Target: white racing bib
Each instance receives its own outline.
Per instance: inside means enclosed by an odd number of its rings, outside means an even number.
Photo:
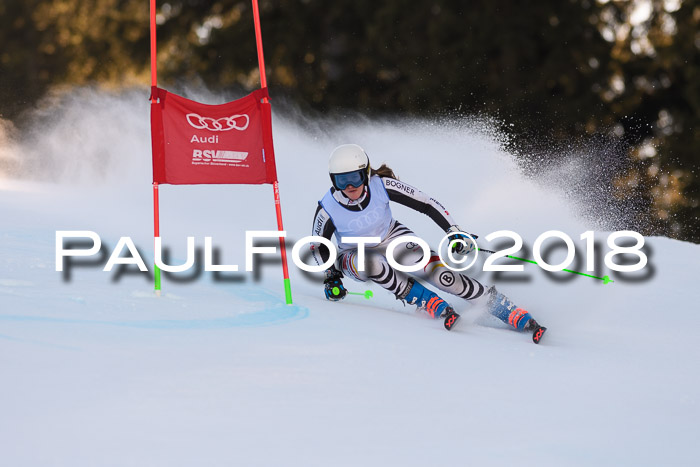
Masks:
[[[370,203],[365,209],[358,211],[351,211],[337,202],[329,190],[320,202],[323,208],[327,212],[336,228],[335,233],[339,250],[355,248],[357,244],[345,244],[340,241],[342,237],[378,237],[384,239],[391,225],[392,215],[389,203],[389,198],[381,178],[377,176],[372,176],[369,183],[370,197]],[[366,244],[368,248],[378,244]]]

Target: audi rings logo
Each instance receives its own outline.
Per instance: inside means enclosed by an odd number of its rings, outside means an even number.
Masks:
[[[241,131],[244,131],[248,127],[250,119],[246,114],[232,116],[215,119],[208,117],[203,117],[194,113],[186,114],[187,122],[193,127],[197,129],[205,129],[211,131],[228,131],[234,129]],[[241,119],[245,119],[244,124]]]

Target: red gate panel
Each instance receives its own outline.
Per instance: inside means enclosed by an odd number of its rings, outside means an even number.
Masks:
[[[160,184],[260,184],[276,182],[276,170],[272,140],[270,104],[266,102],[267,89],[256,90],[247,96],[229,103],[218,105],[206,105],[182,97],[160,88],[153,87],[151,119],[153,154],[153,181]]]

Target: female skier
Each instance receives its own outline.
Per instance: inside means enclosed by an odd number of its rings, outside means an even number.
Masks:
[[[348,294],[341,280],[346,275],[360,282],[370,280],[394,294],[397,299],[413,304],[433,317],[444,319],[444,327],[449,331],[460,317],[449,304],[414,278],[391,267],[385,255],[388,244],[398,237],[416,234],[394,219],[388,201],[394,201],[427,215],[448,234],[452,251],[464,256],[474,249],[474,245],[455,223],[445,208],[436,200],[397,179],[392,170],[385,165],[376,170],[371,168],[368,156],[359,145],[347,144],[336,148],[329,158],[329,173],[333,185],[319,202],[313,224],[313,234],[330,239],[335,233],[339,254],[333,265],[325,271],[325,296],[334,302],[342,299]],[[527,311],[516,306],[493,286],[486,287],[474,279],[449,269],[432,249],[429,262],[417,276],[441,290],[470,301],[486,296],[488,311],[517,330],[532,332],[533,341],[538,344],[546,329],[538,324]],[[364,272],[358,266],[358,251],[356,243],[343,243],[343,237],[380,237],[379,244],[366,244]],[[403,243],[400,264],[418,264],[423,258],[422,248],[414,243]],[[317,264],[324,264],[330,257],[330,250],[324,244],[313,244],[311,249]]]

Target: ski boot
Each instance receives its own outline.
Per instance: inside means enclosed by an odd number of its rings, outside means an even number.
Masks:
[[[424,309],[431,317],[436,318],[444,317],[444,326],[449,332],[460,317],[449,304],[442,299],[435,293],[427,289],[421,284],[410,277],[406,290],[401,296],[397,296],[398,299],[404,300],[408,303],[417,305],[418,309]]]
[[[495,285],[488,290],[488,300],[487,307],[489,312],[501,320],[505,323],[509,324],[519,331],[525,331],[532,332],[532,338],[534,343],[539,343],[546,329],[538,324],[532,317],[529,312],[522,308],[517,307],[511,300],[496,290]]]

